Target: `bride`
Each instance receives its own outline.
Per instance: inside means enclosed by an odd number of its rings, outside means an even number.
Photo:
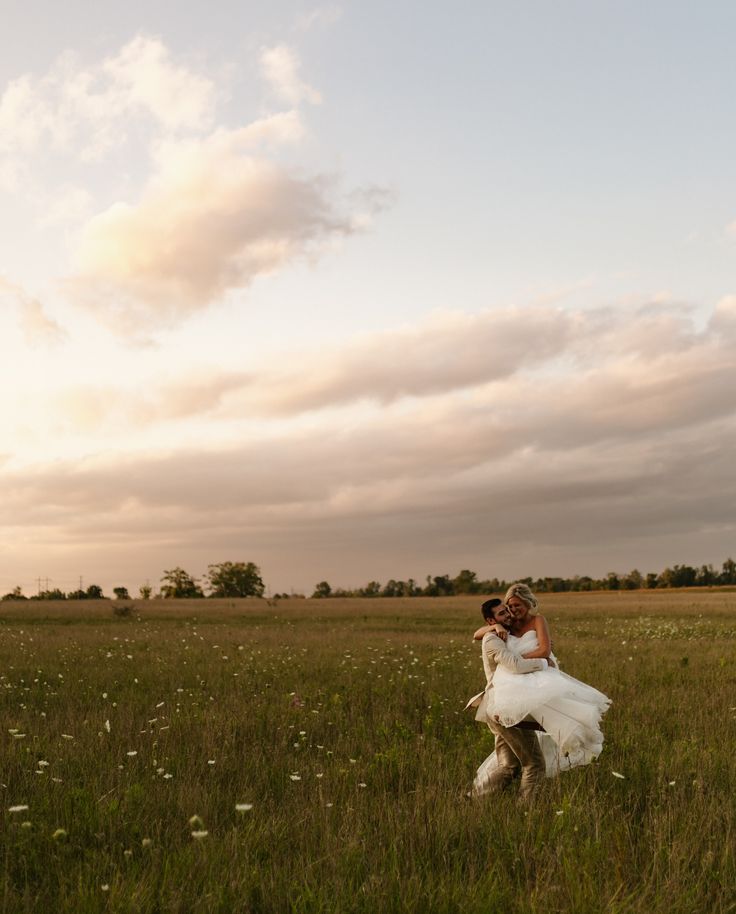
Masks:
[[[546,658],[550,662],[547,670],[517,675],[501,665],[496,669],[486,705],[486,716],[507,728],[523,722],[535,721],[544,729],[536,734],[545,759],[547,777],[551,777],[562,771],[590,763],[602,752],[603,742],[600,721],[610,704],[610,699],[598,690],[560,671],[551,650],[551,641],[546,620],[540,615],[531,611],[537,608],[537,601],[527,584],[515,583],[506,592],[505,601],[514,619],[506,644],[510,651],[527,659]],[[481,764],[476,775],[476,783],[482,783],[497,765],[495,752]],[[484,626],[475,633],[475,639],[481,639],[496,632],[492,626]]]

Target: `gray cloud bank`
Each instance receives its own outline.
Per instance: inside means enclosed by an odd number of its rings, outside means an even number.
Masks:
[[[736,484],[732,456],[736,442],[736,297],[723,299],[702,328],[681,307],[662,305],[626,312],[567,312],[554,309],[450,316],[413,329],[366,339],[284,377],[215,379],[191,409],[196,415],[248,415],[251,409],[275,417],[270,431],[229,446],[94,459],[27,470],[3,469],[4,523],[9,535],[27,534],[78,556],[107,546],[143,576],[187,559],[199,565],[240,554],[261,564],[275,587],[308,586],[323,577],[346,585],[377,576],[401,577],[470,566],[485,574],[602,572],[636,566],[656,569],[675,561],[717,561],[736,549]],[[171,416],[186,415],[184,394],[169,390]],[[321,410],[306,427],[290,419],[305,410]],[[374,405],[357,413],[345,407],[356,400]]]

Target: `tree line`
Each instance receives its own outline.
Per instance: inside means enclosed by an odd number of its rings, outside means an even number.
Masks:
[[[601,578],[586,576],[562,577],[518,578],[538,593],[634,590],[710,586],[736,585],[736,562],[728,557],[719,571],[710,564],[697,567],[677,564],[658,573],[641,573],[637,568],[625,574],[611,572]],[[145,600],[156,598],[170,599],[246,597],[263,597],[265,588],[259,567],[251,562],[227,562],[209,565],[201,581],[179,566],[164,572],[157,592],[148,583],[139,588],[138,597]],[[499,578],[481,579],[475,572],[465,569],[453,577],[449,575],[427,576],[423,585],[411,577],[405,581],[392,579],[384,584],[374,580],[357,589],[334,588],[325,580],[315,586],[311,598],[364,597],[427,597],[503,593],[511,582]],[[57,588],[43,590],[26,598],[20,586],[1,597],[1,601],[22,600],[65,600],[108,599],[100,586],[93,584],[84,589],[78,589],[67,593]],[[114,598],[121,600],[131,599],[127,586],[113,587]],[[304,598],[304,594],[276,593],[274,599]]]
[[[625,574],[611,572],[601,579],[588,576],[524,578],[514,579],[528,584],[536,593],[565,592],[584,592],[602,590],[610,591],[710,586],[736,585],[736,562],[729,557],[718,571],[710,564],[697,567],[677,564],[658,573],[642,573],[637,568]],[[464,595],[504,593],[512,582],[497,578],[480,579],[475,572],[465,569],[457,575],[427,576],[423,586],[410,577],[407,581],[390,579],[384,586],[375,580],[357,589],[332,588],[327,581],[320,581],[315,588],[311,598],[348,597],[403,597]]]
[[[263,597],[265,588],[259,567],[251,562],[228,562],[208,565],[208,570],[201,581],[180,567],[164,571],[158,592],[147,583],[138,589],[138,598],[147,600],[153,597],[165,599],[243,597]],[[1,597],[2,601],[19,600],[63,600],[108,599],[99,585],[93,584],[84,589],[78,589],[67,593],[57,588],[43,590],[27,598],[22,592],[22,588],[18,587]],[[113,587],[114,598],[121,600],[131,599],[127,586]]]

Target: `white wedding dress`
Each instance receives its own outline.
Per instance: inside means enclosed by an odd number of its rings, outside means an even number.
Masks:
[[[545,729],[536,733],[545,758],[547,776],[552,777],[563,771],[589,763],[602,752],[603,736],[600,727],[601,718],[611,704],[610,699],[599,691],[550,666],[547,670],[517,675],[499,665],[493,675],[493,687],[488,692],[487,716],[508,727],[530,718],[538,722]],[[529,631],[520,637],[508,635],[507,648],[519,655],[533,651],[539,646],[535,631]],[[479,766],[473,788],[481,790],[488,776],[497,766],[495,751]]]

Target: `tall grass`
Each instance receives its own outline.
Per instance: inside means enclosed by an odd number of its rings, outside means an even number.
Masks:
[[[465,912],[657,912],[736,911],[734,848],[736,593],[700,592],[568,595],[543,599],[563,669],[605,691],[615,701],[603,724],[607,743],[598,763],[551,781],[531,808],[520,807],[514,793],[472,801],[465,798],[476,767],[493,747],[490,733],[461,711],[467,697],[483,685],[480,658],[469,637],[478,620],[477,599],[313,601],[204,601],[138,603],[131,617],[117,617],[108,603],[3,604],[0,622],[0,706],[2,713],[0,912]]]

